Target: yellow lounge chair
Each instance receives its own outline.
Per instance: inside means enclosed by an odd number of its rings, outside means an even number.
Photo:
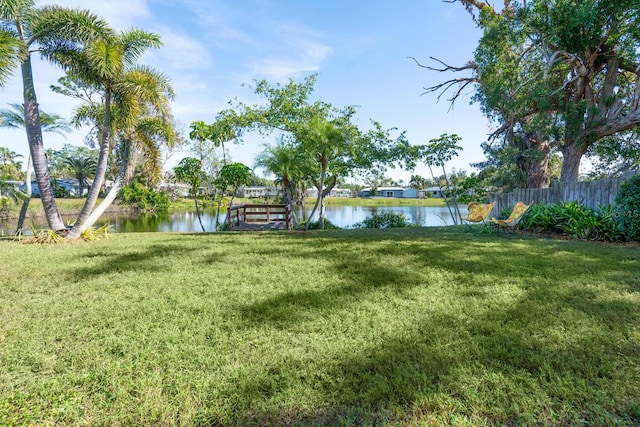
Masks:
[[[518,201],[514,208],[509,217],[503,220],[492,218],[491,221],[492,225],[504,230],[511,229],[515,229],[524,214],[533,204],[533,201],[528,205],[522,202],[523,201]]]
[[[478,222],[486,223],[488,217],[496,203],[485,204],[481,204],[477,202],[471,202],[468,206],[468,214],[466,218],[461,218],[465,221],[475,223],[480,223]]]

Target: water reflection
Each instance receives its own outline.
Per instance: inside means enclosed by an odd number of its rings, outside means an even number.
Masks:
[[[342,228],[349,228],[375,213],[392,212],[404,214],[413,223],[428,227],[435,226],[452,225],[453,221],[449,210],[445,207],[405,206],[328,206],[326,210],[326,218],[333,224]],[[103,217],[98,226],[108,222],[116,232],[198,232],[202,231],[195,212],[178,212],[170,215],[150,216],[112,215]],[[215,212],[203,212],[202,221],[206,231],[211,232],[215,231]],[[298,219],[303,217],[301,209],[297,209],[296,214]],[[226,214],[222,212],[220,220],[224,220]],[[462,214],[466,216],[466,210],[461,207]],[[307,214],[311,211],[309,207]]]

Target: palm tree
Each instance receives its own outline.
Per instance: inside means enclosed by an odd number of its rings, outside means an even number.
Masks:
[[[0,127],[15,129],[25,129],[25,111],[23,105],[17,104],[7,104],[12,108],[8,109],[0,110]],[[67,133],[71,131],[71,129],[67,121],[59,115],[55,114],[50,114],[41,110],[39,111],[41,128],[43,132],[54,133],[64,136]]]
[[[161,42],[157,35],[133,28],[109,38],[102,39],[90,45],[79,54],[68,58],[74,70],[70,75],[84,85],[98,89],[102,94],[102,105],[86,104],[76,111],[75,121],[93,121],[99,123],[100,137],[99,155],[94,179],[83,207],[72,229],[67,236],[71,239],[76,238],[94,221],[95,216],[92,212],[96,204],[98,195],[106,174],[110,152],[115,147],[118,139],[122,142],[120,149],[120,172],[117,181],[120,185],[125,181],[129,173],[132,150],[135,146],[146,146],[148,152],[152,152],[151,146],[156,147],[154,137],[170,135],[171,143],[175,138],[166,132],[167,126],[172,130],[169,102],[175,95],[167,78],[150,67],[136,66],[136,61],[148,48],[161,46]],[[154,119],[157,123],[164,122],[151,132],[148,126]],[[160,157],[157,149],[157,155],[152,155],[158,165]],[[109,198],[104,200],[101,205],[110,204],[113,200]],[[115,185],[116,194],[120,187]]]
[[[16,202],[25,198],[27,196],[23,192],[18,189],[12,184],[7,183],[4,179],[0,179],[0,198],[6,197]]]
[[[303,149],[315,158],[318,175],[313,177],[314,183],[318,193],[317,198],[305,228],[309,229],[310,221],[319,206],[319,228],[324,229],[325,211],[325,205],[324,201],[325,197],[335,185],[337,181],[337,174],[330,175],[330,162],[340,156],[348,140],[346,131],[338,124],[330,121],[318,115],[314,116],[301,131],[301,145]]]
[[[0,147],[0,179],[20,179],[22,163],[21,161],[15,160],[19,157],[22,157],[22,155],[12,151],[5,147]]]
[[[7,73],[19,66],[22,74],[24,101],[24,122],[31,155],[45,213],[50,228],[54,230],[66,229],[55,200],[48,170],[42,136],[41,121],[34,84],[31,61],[31,53],[36,51],[44,58],[57,63],[57,54],[62,51],[69,52],[101,35],[109,34],[109,30],[104,22],[88,12],[68,9],[55,6],[36,8],[33,0],[0,0],[0,38],[9,44],[0,43],[0,82],[6,80]]]
[[[113,202],[124,184],[128,181],[135,166],[134,155],[136,151],[155,165],[155,169],[159,175],[161,168],[160,151],[158,145],[160,139],[170,146],[175,142],[177,137],[173,125],[173,121],[166,117],[158,115],[145,117],[138,120],[135,127],[127,132],[123,131],[117,148],[120,153],[119,172],[114,183],[103,201],[92,212],[83,225],[74,225],[67,238],[74,238],[96,222]]]
[[[126,133],[135,127],[137,122],[146,112],[145,108],[151,107],[163,114],[168,114],[168,99],[174,96],[173,91],[167,79],[149,67],[136,66],[136,61],[147,49],[161,46],[160,36],[137,29],[131,29],[93,42],[80,52],[74,52],[63,60],[72,71],[69,75],[89,87],[95,88],[102,93],[102,105],[96,109],[93,105],[82,110],[92,115],[101,112],[99,152],[95,176],[84,205],[69,235],[70,238],[77,238],[87,226],[86,222],[94,208],[107,171],[109,155],[115,144],[116,128]],[[96,120],[97,116],[91,118]]]
[[[89,177],[95,175],[97,164],[95,160],[89,157],[68,157],[64,159],[64,164],[70,168],[75,178],[79,184],[78,195],[83,197],[85,186],[89,186]]]
[[[25,122],[24,106],[17,104],[9,104],[11,108],[9,109],[0,110],[0,127],[18,129],[26,129]],[[56,114],[50,114],[43,111],[39,111],[41,128],[42,132],[56,133],[64,136],[64,132],[70,132],[70,128],[66,120]],[[32,193],[31,177],[32,167],[32,162],[31,155],[28,155],[27,166],[25,176],[26,196],[23,200],[19,215],[16,229],[16,233],[20,233],[23,227]]]
[[[273,174],[277,177],[277,182],[281,182],[283,189],[283,204],[292,204],[294,197],[294,192],[299,182],[304,180],[303,166],[305,161],[300,149],[292,144],[280,140],[275,146],[267,145],[262,153],[258,155],[255,161],[255,167],[261,167]]]

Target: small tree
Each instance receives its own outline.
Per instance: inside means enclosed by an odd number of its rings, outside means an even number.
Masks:
[[[439,138],[431,139],[428,145],[420,147],[419,151],[429,169],[433,179],[438,183],[450,213],[454,221],[454,224],[458,224],[459,219],[462,218],[458,205],[455,185],[450,181],[445,168],[445,163],[458,155],[458,150],[463,149],[456,143],[462,139],[454,134],[442,134]],[[443,172],[444,184],[435,178],[433,171],[433,167],[441,167]]]
[[[198,204],[198,193],[200,188],[207,178],[206,174],[202,170],[201,160],[194,158],[188,157],[181,160],[181,162],[173,169],[177,180],[186,183],[190,186],[189,193],[194,200],[197,216],[203,232],[206,231],[202,222],[201,216]]]
[[[220,194],[223,195],[228,189],[231,193],[231,197],[229,203],[229,207],[231,207],[236,193],[241,186],[249,185],[252,179],[251,169],[242,163],[230,163],[232,164],[225,165],[221,168],[219,176],[214,182],[215,186],[217,187]],[[218,216],[220,211],[221,203],[218,203]],[[216,222],[216,228],[217,226],[217,220]]]

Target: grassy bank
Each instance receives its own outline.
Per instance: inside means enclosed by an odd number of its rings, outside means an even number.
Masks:
[[[0,240],[0,425],[419,425],[637,425],[640,421],[640,249],[479,233],[455,227],[393,230],[355,230],[300,234],[122,234],[105,241],[49,247]]]
[[[56,199],[56,203],[62,215],[65,216],[75,215],[79,213],[83,206],[86,199],[82,198],[61,198]],[[37,198],[32,198],[29,203],[29,208],[27,212],[27,221],[31,218],[44,218],[44,210],[41,199]],[[11,204],[9,214],[11,219],[17,218],[19,214],[21,206],[21,201],[20,204]],[[124,209],[115,202],[107,212],[114,212]],[[98,204],[101,203],[102,199],[98,199]]]
[[[416,199],[406,198],[384,198],[380,197],[368,198],[356,198],[336,197],[326,198],[326,204],[334,206],[427,206],[434,207],[445,206],[444,199],[436,198]],[[315,203],[315,200],[308,199],[307,202],[311,204]]]

